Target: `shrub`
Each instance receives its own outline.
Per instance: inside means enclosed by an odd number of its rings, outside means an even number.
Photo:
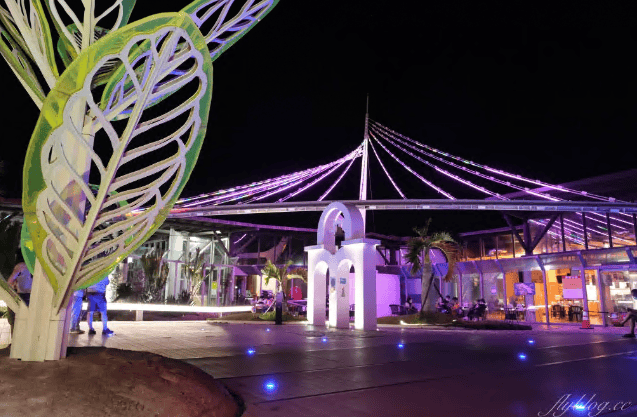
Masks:
[[[274,321],[275,319],[276,311],[272,310],[259,316],[259,319],[266,321]],[[283,313],[282,320],[285,321],[297,321],[306,320],[303,318],[299,318],[295,317],[288,313]]]

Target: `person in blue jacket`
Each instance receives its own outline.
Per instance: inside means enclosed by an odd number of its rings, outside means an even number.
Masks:
[[[103,325],[102,335],[113,335],[114,333],[112,330],[108,329],[107,308],[107,303],[105,294],[109,281],[108,275],[104,279],[87,288],[88,308],[88,314],[87,319],[89,330],[88,334],[91,335],[97,334],[93,327],[93,316],[95,311],[100,312]]]

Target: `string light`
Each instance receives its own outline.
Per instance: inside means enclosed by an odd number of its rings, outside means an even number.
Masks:
[[[408,171],[418,178],[424,183],[449,199],[454,200],[456,199],[451,195],[424,178],[416,172],[396,156],[390,151],[370,132],[370,136],[391,156]]]
[[[332,185],[318,200],[319,201],[323,201],[324,198],[332,191],[345,175],[349,170],[355,160],[356,159],[352,159],[348,165],[338,178]]]
[[[371,146],[372,150],[375,155],[377,160],[381,166],[384,172],[396,190],[400,195],[403,199],[407,199],[403,193],[394,181],[393,179],[388,172],[375,149],[373,143],[370,139],[369,143]]]

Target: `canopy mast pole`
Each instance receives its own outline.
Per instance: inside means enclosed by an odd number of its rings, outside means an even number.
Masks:
[[[367,100],[365,122],[364,132],[363,149],[360,180],[359,199],[362,201],[367,200],[367,192],[368,170],[368,144],[369,140],[368,131],[369,109],[369,95],[368,93]],[[366,209],[362,208],[360,210],[363,220],[365,227],[366,219]]]

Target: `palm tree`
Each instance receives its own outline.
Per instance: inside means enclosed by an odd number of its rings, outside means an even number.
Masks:
[[[408,251],[405,256],[405,260],[412,264],[411,275],[417,274],[420,269],[422,276],[422,292],[421,313],[427,309],[426,302],[434,276],[433,270],[430,276],[427,280],[427,271],[431,266],[430,251],[433,249],[439,249],[445,256],[448,263],[448,270],[446,276],[444,277],[445,281],[450,281],[452,277],[458,251],[458,245],[448,232],[436,232],[429,235],[429,227],[432,219],[429,219],[424,227],[420,228],[413,228],[418,236],[411,238],[408,242]]]
[[[271,278],[277,280],[276,293],[283,292],[283,294],[287,294],[288,281],[291,279],[301,279],[305,282],[307,282],[307,271],[301,268],[290,270],[289,269],[293,262],[290,260],[286,262],[285,266],[279,268],[269,260],[268,260],[261,272],[265,280],[265,284],[268,285]],[[277,310],[276,324],[280,323],[282,318],[278,316],[278,312]],[[286,308],[286,303],[284,303],[283,308]]]

